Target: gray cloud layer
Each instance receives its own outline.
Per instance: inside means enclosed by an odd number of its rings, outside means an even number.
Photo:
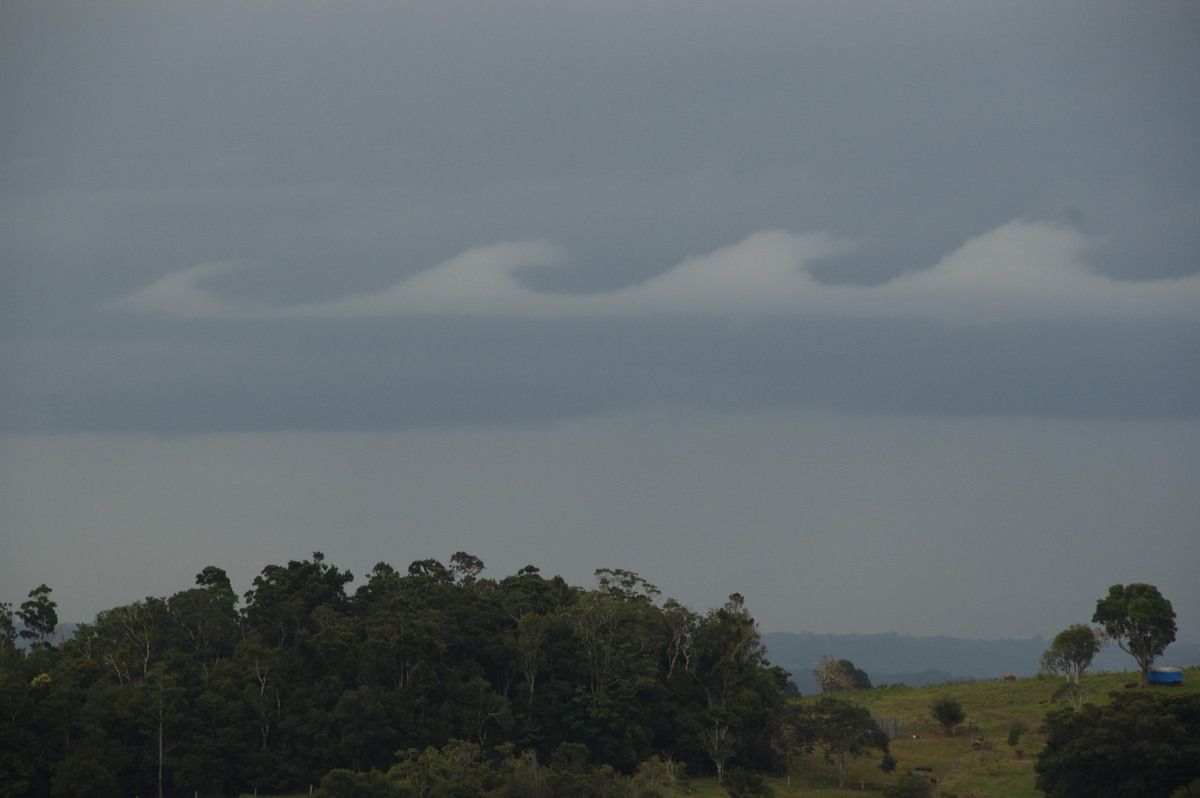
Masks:
[[[205,281],[228,271],[253,266],[237,260],[203,264],[164,277],[112,304],[114,309],[185,319],[349,319],[434,315],[536,318],[575,318],[629,316],[754,316],[790,314],[861,318],[907,318],[968,323],[1083,317],[1158,318],[1200,321],[1200,275],[1132,282],[1097,275],[1083,259],[1084,240],[1072,231],[1043,224],[1012,223],[971,240],[928,270],[901,274],[878,286],[822,285],[805,267],[808,262],[840,254],[847,246],[823,234],[795,235],[780,231],[761,232],[710,254],[689,258],[671,270],[637,285],[600,294],[570,295],[534,291],[520,282],[520,271],[552,265],[564,258],[558,249],[539,241],[505,243],[472,249],[437,266],[376,291],[305,304],[275,306],[224,297],[206,288]]]
[[[860,631],[985,637],[1052,635],[1072,622],[1085,622],[1111,583],[1150,580],[1176,603],[1182,641],[1200,638],[1200,584],[1193,577],[1200,431],[1198,423],[854,417],[825,413],[642,413],[534,426],[511,425],[440,431],[221,434],[182,438],[139,435],[6,436],[0,443],[23,467],[0,471],[5,519],[28,534],[2,541],[0,579],[10,601],[34,574],[46,576],[69,615],[186,588],[203,564],[218,563],[246,590],[259,568],[320,550],[361,577],[380,559],[402,568],[413,560],[467,550],[484,559],[492,576],[508,575],[528,563],[588,585],[594,567],[629,567],[695,608],[712,606],[739,590],[767,630]]]
[[[1151,416],[1199,413],[1197,259],[1200,248],[1200,116],[1193,95],[1195,4],[1167,2],[1136,10],[1119,3],[907,4],[905,8],[848,2],[726,4],[490,3],[273,3],[152,8],[120,2],[85,8],[54,2],[14,5],[4,26],[0,152],[0,260],[0,422],[11,429],[247,429],[261,423],[353,427],[576,416],[670,403],[707,407],[815,406],[886,411]]]
[[[203,565],[289,560],[318,547],[361,570],[357,557],[404,562],[467,548],[501,571],[532,561],[549,569],[629,567],[702,606],[741,589],[775,628],[1046,634],[1044,607],[1067,608],[1053,623],[1076,622],[1111,581],[1157,581],[1194,605],[1195,587],[1179,570],[1197,559],[1195,424],[1200,415],[1200,48],[1200,6],[1191,0],[872,3],[865,0],[596,0],[106,3],[10,1],[0,13],[0,432],[0,582],[78,586],[72,607],[114,583],[139,595],[180,588]],[[928,583],[933,568],[972,599],[952,608],[934,588],[913,610],[892,600]],[[821,610],[822,589],[840,589],[835,612]]]

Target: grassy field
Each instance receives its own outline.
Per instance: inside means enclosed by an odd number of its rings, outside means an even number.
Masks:
[[[797,795],[819,798],[855,795],[880,795],[888,782],[917,767],[928,768],[939,779],[937,795],[964,798],[1041,798],[1041,793],[1034,789],[1034,761],[1045,740],[1038,730],[1047,712],[1067,706],[1053,703],[1051,698],[1063,682],[1059,677],[1021,679],[1013,682],[985,681],[948,684],[920,688],[890,687],[848,694],[844,697],[868,709],[876,717],[895,718],[918,736],[896,736],[889,747],[899,765],[890,776],[877,770],[878,757],[851,764],[845,789],[836,788],[836,770],[818,757],[802,757],[795,762],[791,781],[779,778],[769,780],[780,798]],[[1084,700],[1099,705],[1109,704],[1109,693],[1137,680],[1137,673],[1084,674],[1081,685],[1087,693]],[[967,721],[950,737],[930,718],[929,707],[934,700],[945,695],[961,702]],[[1184,670],[1184,687],[1151,689],[1175,692],[1200,692],[1200,667]],[[695,795],[705,798],[722,798],[728,794],[713,780],[694,780]],[[1027,727],[1016,746],[1008,745],[1009,731],[1015,721]],[[977,740],[990,742],[994,752],[989,762],[973,744]]]
[[[1063,682],[1059,677],[1021,679],[1013,682],[984,681],[931,686],[922,688],[890,687],[848,694],[848,699],[868,709],[874,717],[892,717],[910,726],[918,738],[897,736],[891,743],[891,753],[899,762],[896,775],[918,767],[929,767],[939,780],[940,792],[966,798],[1037,798],[1042,794],[1034,789],[1034,760],[1045,740],[1038,730],[1047,712],[1066,706],[1052,703],[1052,697]],[[1137,680],[1136,672],[1084,674],[1081,685],[1087,693],[1084,700],[1101,706],[1109,702],[1109,693]],[[966,713],[966,722],[949,738],[930,717],[929,708],[934,699],[945,696],[958,700]],[[1200,692],[1200,668],[1184,669],[1184,687],[1150,688],[1157,690]],[[881,786],[886,777],[869,767],[850,773]],[[1014,747],[1008,744],[1009,731],[1014,723],[1022,723],[1027,729]],[[990,743],[994,752],[989,762],[971,744],[978,739]],[[779,794],[788,795],[785,787]]]
[[[1040,798],[1041,793],[1034,789],[1034,761],[1045,740],[1038,730],[1047,712],[1066,706],[1053,703],[1051,698],[1063,682],[1059,677],[1020,679],[1012,682],[980,681],[912,688],[897,686],[844,694],[846,699],[869,710],[875,718],[894,718],[912,732],[892,738],[891,753],[899,761],[895,774],[884,774],[877,768],[878,756],[851,763],[845,788],[838,789],[836,769],[818,756],[796,757],[791,777],[769,779],[779,798],[796,795],[817,798],[856,795],[878,795],[899,775],[916,768],[927,768],[939,781],[936,795],[963,798]],[[1137,680],[1136,672],[1085,674],[1081,684],[1086,693],[1084,700],[1101,706],[1109,702],[1109,693]],[[936,697],[952,697],[962,705],[967,721],[950,737],[930,718],[929,707]],[[725,798],[727,792],[713,779],[693,779],[692,784],[696,798]],[[1184,669],[1184,687],[1150,689],[1178,692],[1200,692],[1200,668]],[[1016,745],[1008,745],[1009,730],[1017,722],[1027,727]],[[973,744],[978,740],[990,743],[994,753],[985,758]]]

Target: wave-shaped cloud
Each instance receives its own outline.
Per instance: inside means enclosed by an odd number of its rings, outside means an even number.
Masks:
[[[173,273],[111,303],[112,309],[182,319],[359,319],[424,315],[539,318],[687,316],[748,317],[771,315],[815,315],[868,318],[909,318],[960,323],[1091,316],[1107,317],[1200,319],[1200,274],[1147,281],[1118,280],[1096,273],[1084,258],[1090,242],[1076,230],[1046,223],[1017,220],[972,239],[928,269],[904,273],[883,284],[871,286],[820,283],[807,268],[811,262],[845,253],[853,245],[823,233],[795,234],[784,231],[763,231],[710,254],[688,258],[663,275],[617,290],[582,295],[537,291],[519,281],[520,270],[557,266],[566,260],[563,251],[543,241],[507,242],[471,249],[429,270],[401,280],[381,290],[310,303],[283,305],[250,302],[214,292],[205,282],[224,272],[253,265],[245,260],[206,263]]]

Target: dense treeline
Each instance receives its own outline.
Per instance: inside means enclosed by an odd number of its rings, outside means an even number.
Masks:
[[[630,774],[649,759],[680,764],[692,773],[775,768],[779,755],[772,746],[790,684],[783,669],[770,667],[755,623],[739,595],[701,616],[629,571],[599,570],[594,588],[571,586],[560,577],[545,578],[532,565],[498,581],[482,577],[483,562],[460,551],[445,565],[435,560],[414,561],[404,574],[381,562],[352,593],[352,577],[316,553],[309,559],[265,567],[240,602],[224,570],[207,566],[188,590],[103,611],[67,640],[55,642],[44,626],[53,609],[47,588],[21,607],[29,647],[17,647],[11,609],[4,607],[0,644],[0,796],[236,795],[240,792],[306,790],[331,771],[361,773],[394,767],[399,751],[464,750],[515,761],[569,759]]]
[[[1103,707],[1085,703],[1079,710],[1067,709],[1049,714],[1044,725],[1046,744],[1036,763],[1037,787],[1049,798],[1071,798],[1084,795],[1143,796],[1169,796],[1178,788],[1185,795],[1200,795],[1200,695],[1193,693],[1176,695],[1121,691],[1110,693],[1111,703]],[[1184,792],[1190,783],[1197,791]]]

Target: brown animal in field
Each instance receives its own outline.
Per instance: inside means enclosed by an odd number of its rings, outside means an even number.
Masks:
[[[1016,681],[1015,675],[1010,673],[1003,674],[1003,681]]]
[[[1135,682],[1131,682],[1129,683],[1125,683],[1124,686],[1125,689],[1133,689],[1139,687],[1139,683]]]

